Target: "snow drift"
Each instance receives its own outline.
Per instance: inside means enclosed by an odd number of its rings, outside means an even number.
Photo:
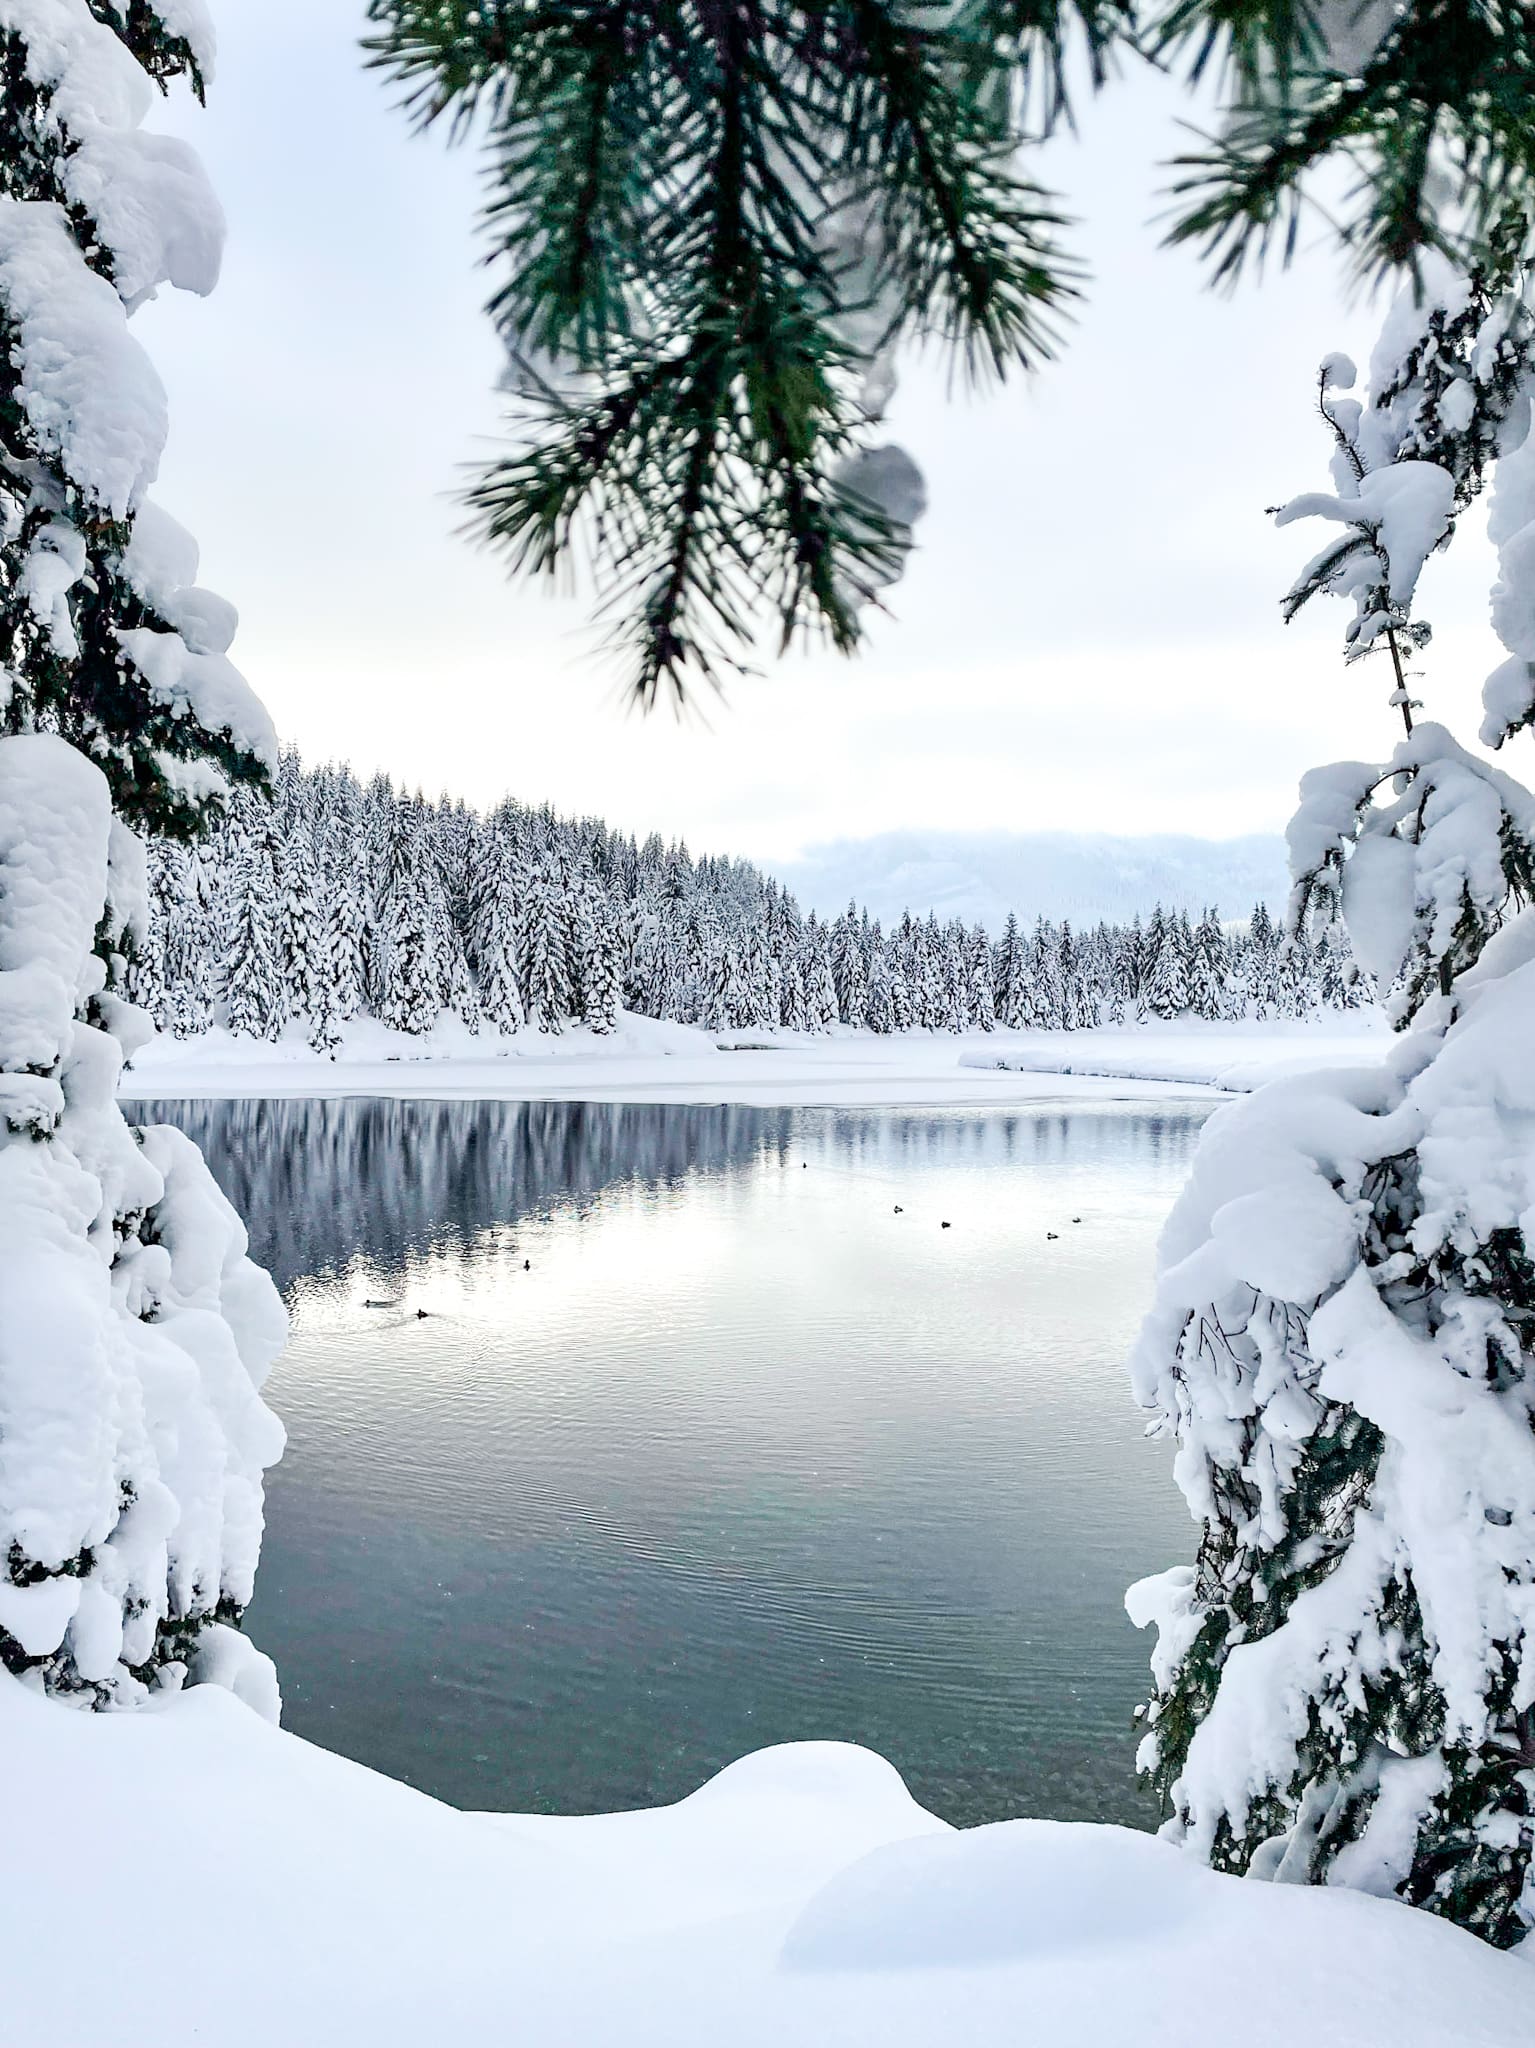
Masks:
[[[2,1934],[7,2044],[195,2042],[206,2048],[521,2041],[557,2048],[930,2048],[960,2042],[967,2048],[1225,2048],[1237,2012],[1244,2048],[1511,2048],[1532,2039],[1529,1966],[1407,1908],[1357,1895],[1244,1884],[1127,1829],[1018,1821],[958,1834],[915,1806],[891,1767],[863,1750],[815,1742],[747,1757],[672,1809],[584,1819],[464,1815],[271,1728],[229,1696],[201,1688],[126,1716],[78,1716],[36,1699],[0,1673],[8,1856],[28,1880],[10,1891]],[[81,1954],[81,1871],[113,1871],[127,1843],[154,1844],[154,1883],[115,1884]],[[154,1959],[171,1931],[179,1954],[217,1960],[168,1984]],[[1259,1995],[1266,1970],[1283,1968],[1284,1997]]]

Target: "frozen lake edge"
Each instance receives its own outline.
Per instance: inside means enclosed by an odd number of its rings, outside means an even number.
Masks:
[[[169,1098],[389,1096],[425,1099],[568,1100],[756,1106],[1011,1108],[1046,1101],[1181,1098],[1245,1091],[1278,1074],[1374,1060],[1392,1041],[1377,1016],[1353,1013],[1321,1019],[1223,1025],[1188,1023],[1063,1032],[941,1034],[917,1031],[886,1037],[843,1029],[815,1037],[783,1031],[723,1034],[626,1014],[617,1033],[604,1039],[581,1027],[553,1037],[528,1029],[509,1037],[473,1036],[450,1016],[428,1037],[411,1038],[366,1019],[352,1020],[335,1060],[314,1055],[295,1026],[273,1045],[237,1038],[219,1028],[189,1042],[160,1038],[137,1053],[119,1088],[122,1099]]]

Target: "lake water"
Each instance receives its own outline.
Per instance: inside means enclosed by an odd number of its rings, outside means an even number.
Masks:
[[[143,1104],[134,1114],[177,1122],[201,1143],[293,1308],[293,1344],[269,1385],[291,1446],[268,1483],[268,1531],[249,1631],[278,1661],[290,1728],[465,1807],[601,1811],[674,1799],[750,1748],[807,1736],[857,1740],[893,1760],[921,1801],[962,1824],[1025,1814],[1150,1824],[1155,1814],[1133,1780],[1132,1707],[1145,1692],[1147,1648],[1121,1611],[1126,1582],[1192,1554],[1192,1532],[1162,1445],[1145,1441],[1124,1364],[1148,1292],[1155,1235],[1188,1167],[1201,1109],[1090,1104],[1022,1111],[840,1111],[346,1100]]]

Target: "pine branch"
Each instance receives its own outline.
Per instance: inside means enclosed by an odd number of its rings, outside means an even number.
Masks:
[[[863,379],[897,345],[931,342],[972,376],[1005,376],[1048,360],[1080,280],[1062,245],[1063,211],[1019,168],[1019,150],[1071,114],[1069,56],[1080,50],[1092,85],[1105,81],[1120,47],[1219,81],[1224,121],[1216,139],[1176,160],[1174,241],[1200,244],[1218,283],[1295,248],[1314,173],[1341,158],[1356,174],[1338,234],[1364,274],[1416,267],[1426,249],[1478,263],[1511,231],[1522,246],[1535,232],[1535,26],[1518,0],[1407,0],[1381,34],[1317,0],[1168,0],[1143,24],[1133,0],[959,0],[954,7],[843,0],[370,0],[369,59],[396,82],[414,123],[480,139],[491,169],[484,223],[498,277],[491,304],[521,384],[532,387],[535,441],[489,469],[470,499],[479,531],[517,566],[551,569],[578,543],[590,550],[604,608],[630,601],[641,697],[741,662],[760,606],[776,609],[781,643],[817,626],[840,648],[858,644],[858,613],[898,562],[905,536],[839,497],[834,471],[864,445]]]
[[[493,174],[485,221],[501,278],[490,306],[518,366],[526,443],[486,470],[468,497],[475,530],[519,569],[554,571],[574,546],[590,554],[603,613],[630,608],[619,628],[642,702],[740,666],[760,607],[776,613],[780,645],[810,630],[847,652],[859,642],[859,612],[897,572],[906,540],[889,518],[836,481],[862,444],[861,387],[869,355],[902,338],[935,340],[974,372],[1002,373],[1043,360],[1075,283],[1057,244],[1060,215],[1010,164],[1015,138],[982,107],[971,50],[957,32],[920,23],[879,0],[655,0],[521,7],[450,0],[372,0],[370,54],[403,87],[415,122],[482,134]],[[1090,19],[1107,23],[1119,0],[1091,0]]]
[[[1515,0],[1416,0],[1393,20],[1374,49],[1357,62],[1329,50],[1310,11],[1285,0],[1212,6],[1209,0],[1180,0],[1163,19],[1162,47],[1195,45],[1194,74],[1219,50],[1232,79],[1228,125],[1207,150],[1178,157],[1174,197],[1185,206],[1168,239],[1202,243],[1218,280],[1233,280],[1250,260],[1261,263],[1278,240],[1285,262],[1293,255],[1310,175],[1335,156],[1347,159],[1357,172],[1350,213],[1339,229],[1362,276],[1414,269],[1424,250],[1439,248],[1465,264],[1487,259],[1502,221],[1516,213],[1527,233],[1535,219],[1535,34],[1528,7]]]

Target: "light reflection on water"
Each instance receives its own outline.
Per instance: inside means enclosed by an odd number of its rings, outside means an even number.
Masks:
[[[279,1660],[289,1727],[464,1806],[597,1811],[676,1798],[746,1749],[811,1735],[862,1741],[891,1757],[926,1804],[964,1823],[1022,1813],[1147,1823],[1154,1816],[1133,1783],[1131,1709],[1144,1690],[1146,1644],[1122,1616],[1123,1585],[1189,1553],[1192,1535],[1161,1446],[1145,1442],[1123,1365],[1147,1292],[1155,1233],[1185,1172],[1202,1111],[1178,1106],[916,1112],[348,1101],[143,1105],[190,1130],[251,1225],[254,1254],[275,1269],[295,1312],[293,1344],[270,1384],[291,1448],[268,1484],[268,1535],[250,1631]]]

